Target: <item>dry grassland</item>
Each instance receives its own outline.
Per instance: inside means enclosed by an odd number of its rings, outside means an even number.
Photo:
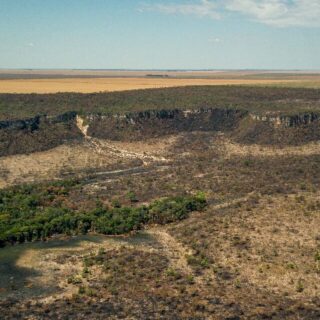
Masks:
[[[76,92],[86,93],[99,92],[106,92],[121,91],[141,89],[158,88],[201,85],[286,85],[293,85],[299,80],[267,79],[175,79],[141,78],[58,78],[56,79],[22,79],[0,80],[0,93],[39,93]]]
[[[49,150],[25,155],[14,155],[0,158],[0,189],[13,185],[21,183],[33,183],[36,181],[44,181],[64,177],[75,174],[88,174],[94,172],[106,172],[106,170],[126,169],[138,165],[164,162],[165,163],[173,161],[175,152],[169,149],[174,147],[185,135],[179,134],[160,138],[146,139],[145,141],[127,142],[120,142],[98,139],[87,139],[79,144],[65,144]],[[276,146],[245,145],[234,142],[222,135],[218,135],[211,139],[209,149],[219,153],[219,157],[225,160],[240,156],[244,158],[257,157],[270,157],[309,156],[320,154],[320,142],[313,142],[300,146],[274,147]],[[179,158],[190,155],[188,152],[175,155]]]
[[[30,154],[16,155],[5,157],[0,157],[0,189],[13,185],[23,183],[31,183],[65,177],[75,174],[86,174],[110,171],[118,171],[122,169],[127,169],[133,166],[141,165],[148,160],[151,161],[161,161],[166,154],[168,149],[175,141],[176,137],[172,136],[165,139],[149,139],[144,142],[137,142],[133,143],[125,142],[116,142],[104,140],[87,140],[77,144],[65,144],[46,151],[37,152]]]

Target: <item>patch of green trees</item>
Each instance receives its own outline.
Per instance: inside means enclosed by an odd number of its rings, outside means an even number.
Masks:
[[[116,235],[128,233],[132,231],[141,229],[145,224],[150,223],[163,224],[185,219],[190,212],[203,209],[206,205],[206,200],[204,194],[200,193],[193,195],[165,198],[152,202],[149,206],[127,207],[122,207],[116,206],[112,208],[108,208],[98,204],[95,209],[87,211],[78,211],[67,208],[62,203],[51,201],[62,195],[66,196],[71,188],[75,186],[78,182],[58,182],[44,188],[35,186],[23,186],[0,191],[0,246],[2,247],[8,244],[22,243],[28,241],[44,240],[53,235],[60,234],[70,235],[85,234],[89,232],[99,233],[109,235]]]

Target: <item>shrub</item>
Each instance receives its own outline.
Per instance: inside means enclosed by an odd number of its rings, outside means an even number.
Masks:
[[[138,202],[138,200],[136,194],[132,191],[131,191],[127,193],[127,197],[132,203],[137,202]]]
[[[163,224],[185,219],[191,211],[202,210],[206,206],[206,202],[205,198],[203,194],[198,194],[195,196],[167,198],[156,201],[150,205],[149,210],[149,217],[151,222],[154,223]]]

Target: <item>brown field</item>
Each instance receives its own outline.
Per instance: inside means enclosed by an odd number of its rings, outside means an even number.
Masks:
[[[202,70],[197,71],[187,70],[174,71],[170,70],[66,70],[10,70],[0,69],[0,93],[46,93],[69,92],[80,92],[84,93],[122,91],[128,90],[184,86],[199,85],[263,85],[299,87],[320,87],[320,73],[316,71],[270,71],[232,70],[228,71],[218,70]]]
[[[46,93],[69,92],[79,92],[83,93],[120,91],[140,89],[157,88],[199,85],[274,85],[282,85],[286,84],[293,85],[300,80],[268,79],[213,79],[205,78],[201,79],[197,78],[192,79],[154,78],[132,78],[120,77],[118,78],[66,78],[44,79],[24,79],[0,80],[0,93]]]

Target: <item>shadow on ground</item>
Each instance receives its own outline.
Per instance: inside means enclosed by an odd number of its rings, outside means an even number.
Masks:
[[[43,274],[40,270],[36,270],[32,265],[27,265],[23,266],[17,265],[18,260],[29,251],[44,251],[52,249],[58,249],[58,248],[70,250],[80,248],[81,242],[86,241],[94,243],[102,243],[102,238],[98,236],[85,236],[81,236],[68,239],[51,240],[47,242],[41,242],[21,244],[7,247],[0,249],[0,299],[6,298],[12,294],[16,296],[18,295],[23,295],[27,292],[29,297],[31,296],[38,295],[48,291],[53,292],[57,290],[57,288],[50,288],[38,286],[27,287],[33,278],[39,277]]]

